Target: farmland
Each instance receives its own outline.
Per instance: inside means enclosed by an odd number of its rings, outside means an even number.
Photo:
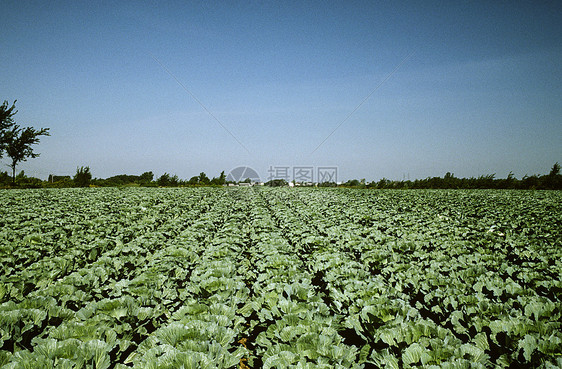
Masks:
[[[385,190],[254,188],[85,188],[0,191],[0,368],[398,368],[421,367],[466,368],[553,368],[562,366],[562,193],[537,191]]]

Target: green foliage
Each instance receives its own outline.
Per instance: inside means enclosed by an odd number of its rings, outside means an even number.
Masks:
[[[206,185],[210,184],[210,181],[206,174],[203,172],[201,172],[199,176],[198,183],[201,184]]]
[[[163,175],[158,178],[157,182],[158,186],[162,187],[173,186],[178,186],[180,182],[179,183],[179,179],[177,175],[172,176],[168,173],[164,173]]]
[[[350,180],[345,183],[345,186],[350,187],[357,187],[361,185],[361,182],[359,180],[355,179],[351,180]]]
[[[150,172],[145,172],[139,176],[138,175],[138,180],[140,183],[141,184],[148,184],[152,182],[154,178],[154,175],[152,171],[148,171]],[[130,182],[134,182],[134,179],[133,181]]]
[[[12,179],[10,176],[7,172],[0,172],[0,186],[7,186],[11,184],[12,183]]]
[[[37,130],[31,127],[22,128],[16,124],[8,131],[4,132],[5,151],[7,155],[11,160],[10,168],[12,168],[14,181],[15,183],[15,172],[17,165],[21,162],[26,161],[28,157],[35,158],[39,156],[39,154],[33,151],[32,145],[39,143],[39,136],[49,136],[48,128]]]
[[[224,185],[226,182],[226,176],[224,172],[223,170],[218,178],[214,177],[213,178],[210,182],[211,185],[220,186]]]
[[[525,176],[519,180],[510,172],[507,178],[503,179],[499,179],[495,178],[495,174],[483,175],[476,178],[456,178],[453,173],[447,172],[444,177],[433,177],[425,179],[394,181],[383,178],[377,182],[371,182],[365,186],[369,188],[388,189],[531,189],[535,190],[540,189],[558,190],[562,189],[562,176],[560,173],[560,166],[557,162],[552,168],[549,174],[540,176],[539,175]],[[355,179],[349,181],[342,185],[342,187],[348,187],[359,188],[363,187],[362,183]]]
[[[72,187],[76,186],[71,176],[62,176],[54,175],[50,174],[48,178],[47,182],[42,184],[44,186],[42,187],[55,188],[60,188]]]
[[[560,170],[561,168],[559,163],[557,162],[556,162],[551,169],[549,176],[556,176],[560,174]]]
[[[88,187],[90,184],[92,177],[92,175],[88,166],[84,167],[77,168],[76,173],[73,179],[74,184],[78,187]]]
[[[49,136],[49,128],[44,128],[37,130],[32,127],[27,127],[23,128],[14,123],[13,116],[18,112],[14,110],[15,108],[15,101],[10,108],[5,100],[0,107],[0,159],[4,153],[11,159],[12,176],[14,185],[16,180],[15,176],[16,168],[19,163],[27,160],[27,158],[35,158],[40,155],[34,152],[32,146],[40,142],[39,136]]]
[[[256,187],[248,188],[119,188],[77,189],[1,190],[0,229],[0,365],[6,368],[182,368],[230,368],[241,367],[286,368],[433,368],[558,367],[562,350],[561,223],[562,193],[554,191],[424,191],[362,191],[342,188],[300,189]]]
[[[9,105],[7,101],[4,101],[0,107],[0,158],[2,158],[5,150],[8,143],[8,139],[7,132],[12,129],[15,124],[13,117],[17,112],[15,109],[15,100],[11,107]]]
[[[286,180],[282,179],[274,179],[265,183],[266,186],[275,187],[283,187],[288,186],[288,182]]]
[[[154,178],[154,174],[150,171],[151,172],[145,172],[140,175],[127,175],[125,174],[113,176],[105,179],[96,179],[92,180],[91,184],[98,186],[112,186],[116,187],[125,186],[148,186],[157,185],[153,182]]]
[[[25,175],[24,171],[20,171],[19,175],[16,175],[15,180],[6,172],[0,172],[0,187],[21,188],[40,188],[45,186],[44,182],[38,178],[30,177]]]

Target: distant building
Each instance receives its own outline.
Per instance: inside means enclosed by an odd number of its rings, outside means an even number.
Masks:
[[[48,178],[48,182],[52,183],[55,182],[63,181],[72,179],[71,176],[67,175],[64,175],[62,176],[50,174]]]

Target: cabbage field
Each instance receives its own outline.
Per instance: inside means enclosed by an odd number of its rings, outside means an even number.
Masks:
[[[393,368],[562,368],[562,193],[553,191],[373,190],[255,187],[251,188],[109,188],[10,190],[0,191],[0,368]]]

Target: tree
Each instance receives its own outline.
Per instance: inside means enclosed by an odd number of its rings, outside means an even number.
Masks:
[[[561,169],[560,165],[557,161],[551,169],[551,170],[548,176],[541,177],[544,183],[545,188],[550,189],[562,189],[562,175],[560,175],[560,171]]]
[[[360,185],[361,184],[359,180],[355,179],[351,180],[348,180],[345,185],[348,186],[355,187]]]
[[[7,131],[13,127],[15,123],[12,117],[18,112],[14,111],[15,107],[15,100],[11,107],[8,107],[9,105],[7,101],[4,101],[0,108],[0,157],[1,159],[6,148],[7,140],[6,135]]]
[[[556,162],[551,169],[549,176],[555,176],[559,174],[560,174],[561,167],[559,163],[557,162]]]
[[[73,179],[76,186],[81,187],[88,187],[90,183],[92,176],[91,172],[89,167],[79,167],[81,168],[77,168],[77,171]]]
[[[377,184],[377,188],[381,189],[386,188],[390,185],[390,181],[383,177],[382,180],[381,178]]]
[[[164,187],[169,186],[170,186],[171,182],[171,178],[170,174],[166,173],[163,174],[163,175],[158,178],[157,182],[158,186]]]
[[[10,166],[12,170],[13,183],[15,183],[15,173],[18,163],[25,161],[30,157],[35,158],[39,156],[39,154],[33,152],[32,145],[39,143],[39,136],[50,136],[48,132],[49,128],[44,128],[37,130],[31,127],[22,128],[18,125],[14,125],[11,130],[8,131],[3,134],[5,143],[5,149],[7,156],[11,158],[11,162]]]
[[[6,172],[0,172],[0,186],[5,185],[9,185],[11,181],[11,179],[8,173]]]
[[[201,172],[199,176],[199,183],[205,185],[211,184],[210,183],[210,181],[206,174],[203,172]]]
[[[39,143],[39,136],[49,136],[49,128],[44,128],[37,130],[31,127],[27,127],[23,128],[16,124],[13,117],[17,112],[15,109],[15,101],[10,108],[6,100],[0,107],[0,159],[6,153],[11,160],[11,164],[9,165],[12,169],[12,183],[15,183],[15,173],[18,163],[25,161],[30,157],[35,159],[39,154],[33,152],[32,145]]]
[[[154,178],[154,175],[152,171],[148,171],[150,172],[145,172],[139,176],[139,181],[143,184],[152,182]]]
[[[225,171],[222,171],[219,177],[220,178],[213,177],[212,181],[211,179],[211,184],[214,185],[224,185],[226,182],[226,176],[224,172]]]

